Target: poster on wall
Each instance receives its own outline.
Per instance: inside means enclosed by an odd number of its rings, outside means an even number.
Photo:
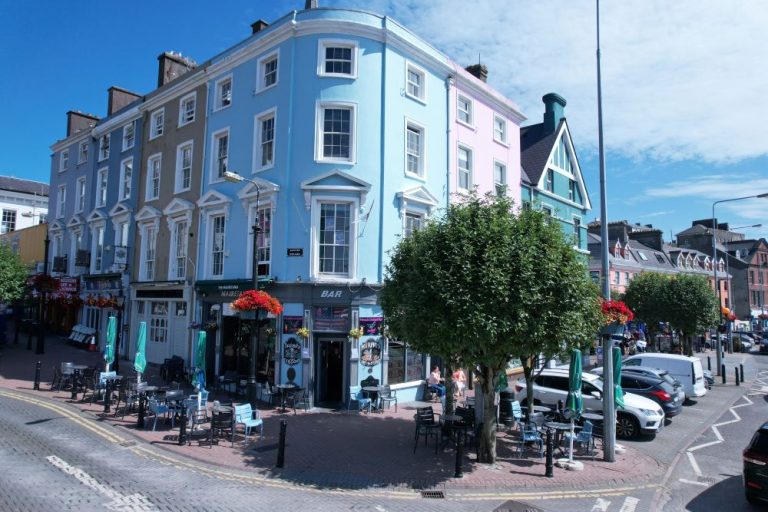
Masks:
[[[303,316],[283,316],[283,334],[295,334],[299,328],[303,327]]]
[[[349,329],[349,307],[314,307],[314,320],[313,327],[317,331],[347,332]]]
[[[377,365],[381,361],[382,345],[382,339],[372,338],[362,343],[360,347],[360,363],[366,367],[372,367]]]
[[[291,336],[285,342],[283,348],[283,359],[285,364],[289,366],[294,366],[301,361],[302,349],[302,345],[296,338]]]
[[[380,317],[361,317],[359,320],[359,325],[364,329],[364,335],[378,336],[383,334],[383,319]]]

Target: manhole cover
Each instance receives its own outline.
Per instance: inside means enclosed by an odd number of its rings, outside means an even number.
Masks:
[[[421,494],[422,498],[435,499],[444,499],[445,497],[444,492],[442,491],[421,491]]]
[[[544,512],[544,510],[538,507],[521,502],[513,501],[508,501],[493,510],[495,512]]]

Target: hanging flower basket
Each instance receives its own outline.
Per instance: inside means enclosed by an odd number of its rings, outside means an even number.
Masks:
[[[600,335],[610,335],[623,334],[625,329],[626,324],[634,318],[633,312],[628,308],[624,302],[613,300],[603,300],[601,303],[601,312],[606,323],[600,329]]]
[[[245,310],[239,312],[239,315],[241,319],[250,320],[255,320],[257,311],[255,310]]]
[[[614,335],[622,335],[625,330],[625,324],[617,323],[611,323],[605,325],[601,327],[599,332],[601,335],[605,335],[609,336]]]
[[[361,327],[357,327],[359,328],[354,328],[350,330],[348,336],[356,340],[363,336],[364,332],[363,328]]]
[[[239,312],[248,311],[254,311],[262,309],[270,313],[277,315],[283,311],[283,307],[278,300],[267,293],[259,290],[246,290],[239,295],[231,305],[234,310]]]
[[[297,328],[296,334],[300,337],[305,340],[309,337],[310,333],[309,329],[306,327],[302,327],[298,329]]]

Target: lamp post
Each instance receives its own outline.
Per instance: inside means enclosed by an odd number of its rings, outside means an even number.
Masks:
[[[225,171],[223,174],[224,179],[229,182],[238,183],[246,181],[254,185],[256,189],[255,214],[252,229],[253,234],[252,257],[252,273],[253,289],[258,291],[258,235],[260,231],[259,224],[259,210],[260,186],[255,181],[230,171]],[[259,319],[259,311],[256,311],[256,316],[250,338],[249,347],[249,374],[246,388],[247,398],[252,407],[256,407],[258,395],[257,372],[256,367],[257,363],[256,352],[258,345],[260,332]]]
[[[722,295],[721,288],[718,282],[717,273],[718,266],[717,259],[717,247],[716,243],[717,221],[715,214],[715,208],[717,204],[756,198],[768,198],[768,192],[754,195],[719,200],[712,203],[712,245],[713,267],[713,278],[718,300],[718,308],[720,312],[721,320],[721,326],[723,321],[722,304]],[[722,360],[720,337],[720,331],[718,331],[716,347],[717,375],[720,375]]]
[[[45,335],[44,320],[45,316],[44,311],[47,292],[44,288],[40,290],[39,302],[38,335],[36,349],[36,354],[44,354],[45,350]],[[48,232],[46,229],[46,237],[44,241],[44,257],[43,274],[46,278],[48,275],[48,264],[50,241]]]
[[[123,309],[125,302],[122,286],[117,297],[116,296],[117,316],[117,333],[115,343],[115,356],[113,368],[117,375],[119,372],[120,347],[123,329],[122,318]]]

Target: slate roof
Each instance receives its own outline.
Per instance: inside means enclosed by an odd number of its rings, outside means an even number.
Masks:
[[[626,259],[620,256],[614,256],[609,250],[609,261],[614,263],[620,268],[625,269],[648,270],[667,273],[676,272],[677,269],[671,261],[668,255],[662,251],[658,251],[634,240],[629,241],[630,259]],[[588,233],[588,246],[590,253],[590,268],[595,268],[597,263],[599,263],[601,258],[600,250],[601,244],[599,235]],[[609,249],[615,246],[617,239],[613,239],[609,241]],[[664,262],[659,262],[655,254],[660,254]],[[643,252],[646,257],[645,261],[640,257],[639,252]]]
[[[557,140],[557,136],[563,123],[565,123],[564,117],[553,132],[545,133],[544,123],[527,126],[520,129],[521,152],[521,162],[523,170],[527,175],[532,185],[538,184],[548,162],[549,156]]]
[[[0,190],[4,190],[22,193],[41,195],[47,197],[49,196],[49,185],[45,183],[7,176],[0,176]]]
[[[531,181],[529,176],[525,169],[521,167],[521,182],[526,185],[534,185]]]

